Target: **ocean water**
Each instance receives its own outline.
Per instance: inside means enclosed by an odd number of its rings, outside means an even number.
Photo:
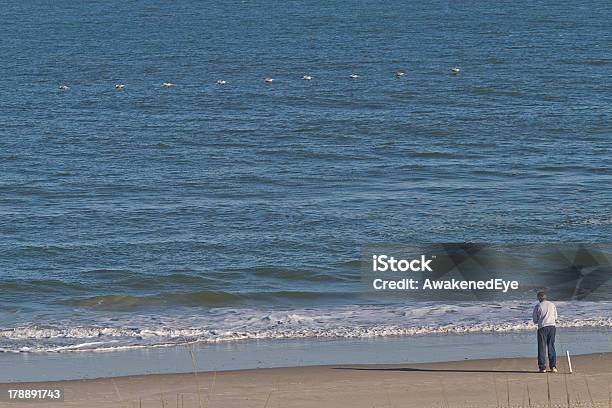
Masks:
[[[365,244],[399,242],[607,242],[612,232],[611,152],[612,146],[612,3],[605,1],[556,1],[495,3],[481,1],[264,1],[88,2],[7,0],[0,16],[0,76],[0,349],[7,351],[78,350],[161,346],[196,341],[309,337],[359,337],[432,333],[526,330],[531,304],[504,302],[491,305],[426,303],[372,304],[358,289],[360,250]],[[611,303],[562,304],[562,326],[612,327]],[[161,88],[165,80],[176,84],[170,89]],[[395,78],[396,70],[406,70],[404,78]]]

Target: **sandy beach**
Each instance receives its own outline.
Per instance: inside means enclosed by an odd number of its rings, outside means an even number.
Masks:
[[[517,408],[612,408],[612,142],[612,0],[530,1],[302,1],[42,1],[4,0],[0,16],[2,85],[0,140],[0,408]],[[538,371],[545,353],[557,349],[558,372]]]
[[[606,407],[610,406],[612,375],[612,352],[572,357],[574,373],[567,376],[567,358],[559,359],[559,374],[541,374],[534,371],[536,363],[534,358],[479,360],[425,364],[385,365],[345,365],[263,369],[160,375],[131,376],[88,380],[11,384],[16,388],[45,388],[64,387],[66,401],[48,406],[81,407],[226,407],[321,407],[514,407]],[[41,407],[41,403],[27,404],[19,403],[23,407]]]

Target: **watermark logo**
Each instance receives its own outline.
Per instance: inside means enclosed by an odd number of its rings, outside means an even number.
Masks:
[[[425,272],[423,271],[433,272],[430,265],[434,258],[427,259],[425,255],[421,255],[420,258],[408,260],[409,259],[397,259],[392,256],[382,255],[375,255],[372,256],[372,270],[375,272],[384,272],[388,271],[397,272],[405,272],[409,271],[418,272]]]
[[[424,245],[377,244],[364,247],[362,258],[362,280],[366,290],[381,296],[400,296],[417,300],[510,300],[533,299],[534,293],[541,289],[547,291],[550,297],[559,300],[612,300],[610,280],[612,276],[612,244],[470,244],[451,243]]]

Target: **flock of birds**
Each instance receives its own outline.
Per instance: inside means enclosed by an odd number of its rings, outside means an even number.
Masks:
[[[118,90],[122,90],[127,86],[122,83],[118,83],[113,86]],[[452,74],[458,74],[462,71],[458,67],[454,67],[450,69]],[[174,84],[170,82],[163,82],[162,85],[163,88],[170,88],[174,86]],[[66,91],[70,89],[68,85],[63,84],[59,86],[59,91]],[[401,71],[396,71],[395,76],[399,78],[405,76],[406,72],[399,70]],[[275,80],[270,77],[264,78],[264,83],[268,84],[272,84]],[[226,85],[228,81],[221,79],[215,81],[217,85]],[[314,77],[307,74],[302,77],[303,80],[310,81],[314,79]],[[358,75],[353,73],[348,77],[352,80],[357,80],[361,77]]]

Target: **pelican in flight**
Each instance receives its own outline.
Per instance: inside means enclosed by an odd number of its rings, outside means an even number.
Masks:
[[[307,80],[308,81],[313,79],[314,78],[310,75],[304,75],[302,79],[305,80]]]
[[[273,83],[274,79],[272,78],[265,78],[264,81],[265,83],[269,84]]]
[[[114,87],[119,90],[120,90],[124,89],[126,85],[124,84],[117,83],[119,84],[115,84]]]
[[[163,82],[162,86],[165,88],[169,88],[173,86],[175,84],[173,84],[169,82]]]
[[[355,74],[351,74],[350,77],[350,79],[355,80],[359,78],[359,75]]]
[[[60,91],[67,91],[69,88],[69,86],[65,85],[60,85],[59,88]]]
[[[451,67],[451,72],[454,74],[459,74],[461,70],[459,70],[461,69],[457,67],[453,67],[452,69]]]
[[[216,84],[219,85],[224,85],[227,83],[225,82],[227,81],[220,79],[216,81]]]

